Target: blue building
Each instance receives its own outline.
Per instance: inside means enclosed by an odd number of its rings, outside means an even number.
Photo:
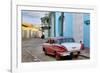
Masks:
[[[83,42],[85,46],[86,47],[90,48],[90,25],[89,20],[90,22],[90,14],[86,13],[78,13],[64,12],[51,12],[50,15],[50,23],[51,27],[50,32],[51,30],[50,37],[64,36],[67,37],[73,37],[77,43],[78,42],[83,41]],[[86,22],[87,20],[87,24]]]

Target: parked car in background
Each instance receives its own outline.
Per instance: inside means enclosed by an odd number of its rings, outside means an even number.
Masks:
[[[73,38],[61,37],[51,37],[53,38],[48,38],[46,42],[44,43],[43,44],[43,50],[46,56],[47,55],[51,55],[55,56],[57,60],[58,60],[64,57],[64,58],[68,59],[67,58],[73,59],[71,58],[75,57],[77,58],[79,56],[81,48],[84,46],[80,44],[82,43],[76,43],[74,39]]]

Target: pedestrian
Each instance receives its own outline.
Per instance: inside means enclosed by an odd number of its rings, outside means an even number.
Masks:
[[[82,41],[80,41],[81,46],[81,50],[84,50],[84,43],[83,45]]]
[[[41,38],[44,39],[45,37],[44,32],[43,30]]]

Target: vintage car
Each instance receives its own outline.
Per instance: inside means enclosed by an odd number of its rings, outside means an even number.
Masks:
[[[83,46],[81,43],[76,43],[73,38],[61,37],[51,37],[53,38],[48,38],[48,40],[44,43],[43,44],[43,50],[46,56],[47,55],[51,55],[55,56],[57,60],[62,59],[60,58],[65,57],[67,59],[68,58],[72,59],[74,57],[78,57],[80,53],[80,51]]]

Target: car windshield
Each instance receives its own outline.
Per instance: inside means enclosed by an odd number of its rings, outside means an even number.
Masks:
[[[74,39],[70,38],[62,38],[64,39],[59,39],[55,42],[59,44],[65,43],[69,43],[74,42]]]

